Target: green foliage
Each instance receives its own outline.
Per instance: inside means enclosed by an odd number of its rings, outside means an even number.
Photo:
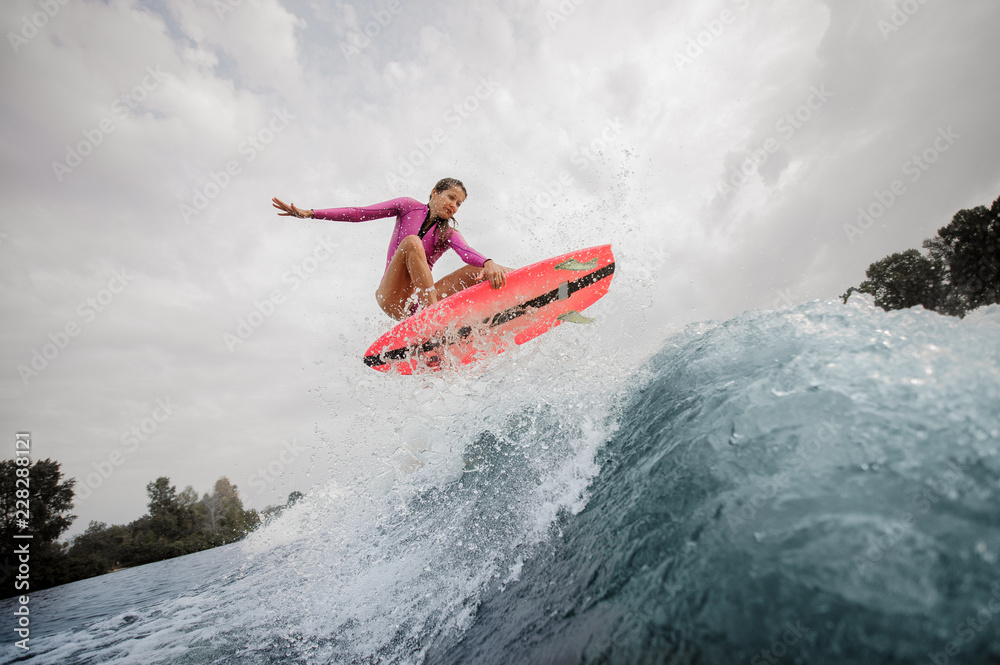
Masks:
[[[32,466],[30,472],[31,500],[31,591],[111,572],[117,569],[150,563],[237,541],[261,525],[261,518],[257,511],[244,509],[237,487],[223,476],[216,482],[213,492],[200,498],[190,486],[178,493],[167,477],[161,477],[146,485],[149,513],[127,525],[111,525],[92,521],[84,533],[74,538],[70,546],[55,542],[76,517],[67,513],[73,506],[73,479],[63,481],[58,462],[43,459]],[[17,532],[15,479],[17,466],[13,460],[2,460],[0,464],[0,531],[3,547],[0,551],[0,576],[5,582],[2,597],[14,595],[13,576],[16,571],[12,535]]]
[[[869,266],[866,272],[866,280],[861,283],[857,290],[874,296],[875,304],[887,310],[901,309],[921,305],[928,309],[936,309],[942,290],[940,266],[913,248],[901,253],[895,253]]]
[[[216,482],[213,494],[205,494],[201,502],[204,512],[204,527],[212,536],[215,542],[219,544],[224,544],[238,540],[261,524],[260,517],[255,510],[244,510],[242,502],[239,498],[237,488],[227,478],[223,477]]]
[[[876,304],[887,310],[899,309],[920,305],[944,314],[962,316],[969,310],[987,304],[1000,303],[1000,197],[988,209],[982,206],[957,212],[950,224],[939,229],[937,236],[923,242],[927,257],[915,249],[893,254],[870,265],[866,272],[866,279],[858,288],[852,287],[842,296],[845,302],[854,290],[874,295]]]
[[[122,525],[113,525],[109,527],[105,523],[91,521],[85,533],[76,537],[70,550],[70,569],[73,579],[83,579],[114,570],[127,556],[127,547],[131,538],[130,528]]]
[[[57,539],[75,521],[75,516],[68,513],[73,507],[73,494],[74,479],[64,480],[59,463],[50,459],[39,460],[23,466],[12,460],[0,460],[0,579],[3,583],[1,597],[16,595],[14,586],[17,561],[13,551],[17,543],[12,536],[19,533],[31,534],[29,591],[61,583],[65,580],[65,566],[62,560],[63,550]],[[18,527],[18,510],[23,508],[27,500],[29,518],[25,530]]]
[[[1000,197],[988,209],[982,206],[958,212],[950,224],[938,230],[939,250],[948,267],[948,278],[957,298],[966,310],[987,304],[1000,303]]]
[[[24,474],[30,494],[30,518],[26,532],[32,533],[34,542],[53,542],[74,522],[75,516],[68,514],[73,505],[75,479],[63,480],[59,463],[46,458],[23,467],[16,464],[15,460],[0,460],[0,537],[6,545],[14,534],[19,532],[16,525],[17,499],[17,468],[28,469]]]
[[[218,479],[212,494],[205,494],[201,500],[191,486],[178,493],[165,476],[147,485],[149,515],[129,525],[132,537],[119,561],[126,566],[160,560],[234,542],[243,538],[260,524],[260,519],[255,510],[245,510],[236,487],[225,477]]]

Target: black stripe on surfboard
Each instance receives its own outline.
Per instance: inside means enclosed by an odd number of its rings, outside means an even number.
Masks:
[[[482,324],[490,328],[498,326],[525,315],[531,310],[539,309],[554,302],[566,299],[575,293],[592,285],[612,275],[615,270],[615,263],[613,262],[604,267],[570,282],[564,282],[555,289],[524,303],[500,312],[483,320]],[[411,354],[410,347],[403,347],[364,357],[366,366],[375,367],[383,365],[390,361],[404,360]],[[466,338],[473,332],[473,326],[464,326],[457,331],[457,335],[444,341],[429,340],[419,346],[419,351],[427,353],[445,344],[451,344]]]

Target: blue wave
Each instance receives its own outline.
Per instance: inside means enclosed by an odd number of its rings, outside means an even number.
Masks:
[[[622,408],[620,429],[600,451],[601,472],[593,481],[586,509],[561,521],[559,533],[525,568],[517,583],[485,600],[472,627],[459,642],[429,660],[453,663],[776,663],[1000,663],[1000,572],[996,566],[1000,543],[1000,307],[960,320],[917,309],[885,314],[864,300],[845,307],[834,300],[777,312],[749,313],[719,326],[693,326],[651,359],[653,376]]]
[[[343,663],[1000,663],[1000,570],[1000,306],[958,320],[918,309],[886,313],[855,297],[850,304],[815,302],[775,312],[751,312],[722,324],[699,324],[674,337],[638,371],[619,374],[605,363],[516,362],[498,385],[451,400],[459,413],[426,418],[436,449],[403,452],[391,488],[329,486],[239,547],[219,554],[219,577],[199,589],[91,620],[88,625],[55,629],[30,662]],[[117,600],[114,576],[50,591],[50,608],[75,594]],[[133,595],[137,578],[160,582],[174,561],[128,572]],[[506,389],[508,400],[499,400],[492,388]],[[201,571],[213,553],[198,554]]]

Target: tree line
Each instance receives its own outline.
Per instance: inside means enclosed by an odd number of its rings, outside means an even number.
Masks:
[[[225,477],[218,478],[212,492],[201,496],[190,486],[179,492],[167,477],[160,477],[146,486],[148,513],[128,524],[110,525],[92,520],[85,532],[64,543],[58,540],[77,517],[72,515],[75,479],[65,479],[58,462],[50,459],[39,460],[21,467],[12,459],[0,461],[0,579],[3,583],[0,599],[104,574],[119,569],[158,561],[231,543],[239,540],[301,498],[301,492],[290,493],[287,504],[267,507],[260,513],[253,509],[245,509],[236,487]],[[15,549],[15,534],[31,534],[29,588],[15,587],[19,566]],[[30,482],[30,509],[27,524],[20,523],[18,511],[16,479],[18,468],[27,469]]]
[[[942,314],[962,317],[969,311],[983,305],[1000,303],[1000,197],[990,207],[981,206],[957,212],[948,225],[939,229],[936,236],[923,241],[922,246],[926,253],[913,249],[894,253],[870,265],[866,271],[866,278],[858,287],[850,287],[842,297],[845,303],[854,291],[873,295],[876,304],[886,310],[902,309],[919,305]]]

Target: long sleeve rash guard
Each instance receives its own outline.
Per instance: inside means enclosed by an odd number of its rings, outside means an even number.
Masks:
[[[314,218],[335,221],[342,221],[355,223],[396,216],[397,220],[387,253],[386,270],[403,239],[410,235],[419,235],[420,229],[428,214],[428,205],[407,197],[404,197],[365,207],[354,207],[314,210]],[[454,250],[466,264],[482,268],[488,259],[471,248],[460,233],[453,229],[445,246],[436,250],[437,223],[421,238],[430,268],[450,248]]]

